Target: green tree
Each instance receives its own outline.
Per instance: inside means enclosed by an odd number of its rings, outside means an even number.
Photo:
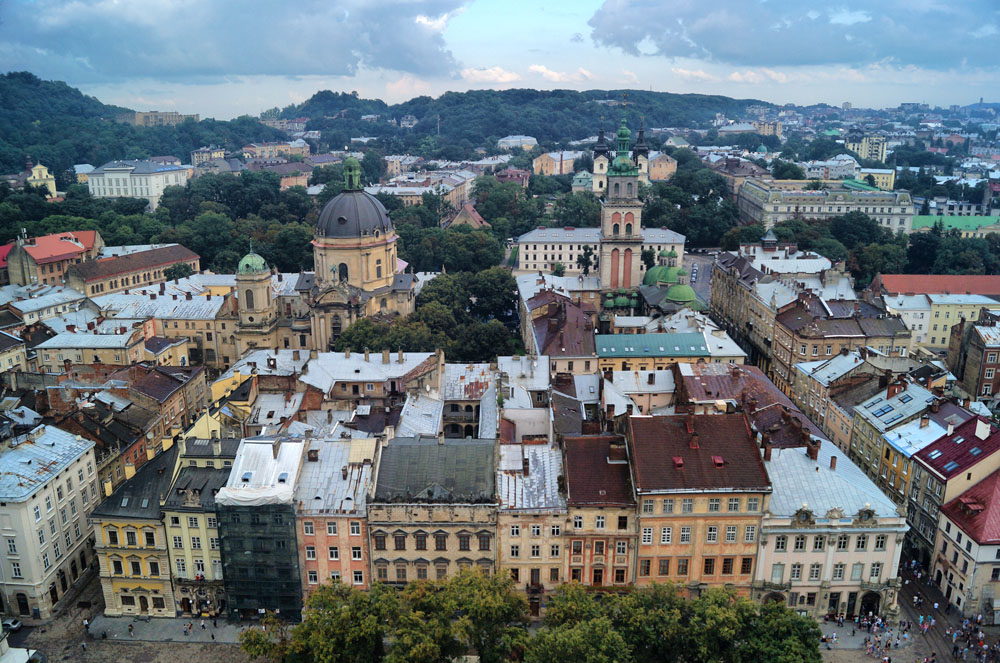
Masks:
[[[795,163],[779,160],[775,160],[772,164],[772,176],[776,179],[783,179],[800,180],[805,179],[805,173],[803,169]]]
[[[386,638],[392,625],[398,621],[399,605],[395,590],[375,583],[368,592],[363,592],[336,581],[321,586],[310,594],[301,624],[294,628],[288,650],[288,659],[321,663],[378,663],[383,660]]]
[[[598,617],[587,621],[565,624],[539,631],[529,642],[524,657],[525,663],[629,663],[633,661],[630,648],[624,639],[615,629],[610,619],[606,617]]]
[[[194,272],[188,263],[176,263],[166,268],[163,273],[164,279],[168,281],[188,277]]]
[[[594,251],[590,245],[585,245],[582,253],[577,256],[576,261],[577,266],[582,270],[584,276],[589,276],[591,268],[593,267],[593,261]]]
[[[595,227],[600,224],[601,206],[592,192],[574,192],[557,199],[554,204],[552,213],[557,225],[563,227]]]
[[[475,651],[482,663],[503,663],[511,658],[512,653],[522,649],[527,640],[528,609],[525,599],[516,592],[512,578],[506,573],[484,574],[479,570],[466,569],[450,580],[448,587],[452,600],[460,609],[456,627],[463,645]]]
[[[564,276],[565,272],[565,265],[561,263],[557,262],[553,267],[553,272],[552,270],[553,275],[559,277]]]
[[[655,251],[650,248],[645,248],[642,250],[641,257],[642,262],[647,270],[651,269],[656,263],[656,258]]]

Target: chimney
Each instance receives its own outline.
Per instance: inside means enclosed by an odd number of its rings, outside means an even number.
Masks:
[[[906,384],[901,377],[898,381],[889,385],[887,391],[887,398],[891,398],[901,392],[906,390],[907,385]]]
[[[404,363],[404,354],[402,349],[400,348],[398,351],[398,363]]]
[[[930,409],[931,408],[931,413],[938,413],[940,408],[940,401],[936,399],[931,403]]]
[[[331,425],[333,418],[333,414],[332,410],[327,410],[327,423]]]
[[[364,356],[365,362],[368,362],[369,360],[369,349],[366,347],[364,350]]]
[[[814,441],[816,442],[807,446],[807,454],[810,459],[814,461],[818,461],[818,455],[820,447],[819,441]]]
[[[387,348],[382,350],[382,363],[385,364],[389,364],[390,362],[390,352]]]
[[[830,462],[830,470],[835,472],[837,463],[837,458],[835,455],[831,455]]]
[[[689,435],[693,435],[695,431],[694,428],[694,413],[689,413],[685,419],[686,430]]]
[[[72,333],[76,331],[76,326],[71,324],[70,325],[66,325],[66,331]]]
[[[920,417],[919,428],[923,429],[929,426],[930,420],[929,415],[925,414]]]
[[[991,431],[991,427],[989,422],[978,417],[976,425],[975,436],[981,440],[986,440],[990,435]]]
[[[954,425],[955,424],[949,423],[947,427],[946,435],[949,436],[953,435],[954,431]]]
[[[272,455],[275,460],[278,458],[281,442],[280,440],[275,440],[272,444]]]
[[[699,449],[699,438],[697,432],[692,432],[689,442],[689,448],[694,449]]]
[[[771,461],[772,453],[772,446],[770,442],[769,435],[768,438],[764,445],[764,453],[763,457],[765,462]]]
[[[221,439],[213,436],[212,440],[212,444],[213,456],[221,457],[222,453]]]
[[[343,465],[341,471],[342,479],[345,480],[347,479],[348,471],[348,465]]]
[[[350,358],[350,354],[351,352],[350,347],[345,347],[344,354],[346,359]]]
[[[438,433],[438,444],[440,445],[444,445],[445,439],[445,435],[443,431],[442,431]]]
[[[609,420],[613,419],[615,415],[615,405],[612,403],[608,403],[606,406],[606,415]]]
[[[192,299],[192,295],[190,292],[186,292],[185,295],[185,299],[189,301]]]
[[[318,462],[318,449],[310,448],[307,452],[307,460],[310,462]]]
[[[522,460],[522,471],[524,476],[527,477],[529,476],[530,466],[529,460],[526,456]]]
[[[151,300],[156,300],[157,296],[157,294],[153,293],[149,295]]]
[[[300,354],[299,350],[293,350],[293,360],[295,361],[299,361],[300,359]]]

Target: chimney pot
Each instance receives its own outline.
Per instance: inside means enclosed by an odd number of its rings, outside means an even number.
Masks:
[[[830,467],[831,471],[835,471],[836,469],[837,461],[837,457],[833,454],[830,459]]]
[[[772,446],[770,443],[769,438],[764,447],[764,461],[767,462],[771,461],[772,453]]]

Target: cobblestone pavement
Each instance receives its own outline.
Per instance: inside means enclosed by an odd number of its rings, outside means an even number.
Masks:
[[[209,643],[213,641],[223,643],[237,643],[240,627],[220,620],[215,627],[211,620],[205,620],[205,628],[201,628],[201,619],[189,618],[152,618],[147,621],[134,619],[130,617],[107,617],[99,615],[91,619],[90,635],[93,640],[124,640],[168,642],[200,642]],[[184,629],[185,624],[193,624],[193,629],[185,636]],[[130,635],[129,626],[133,629]]]

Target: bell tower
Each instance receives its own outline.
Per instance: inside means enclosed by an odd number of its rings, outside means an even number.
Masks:
[[[607,184],[602,202],[601,219],[601,251],[600,262],[602,290],[630,289],[640,285],[642,241],[642,229],[641,225],[642,203],[638,196],[640,174],[636,164],[629,156],[631,134],[623,117],[617,133],[616,150],[607,172]]]
[[[271,272],[264,258],[251,250],[238,264],[236,278],[237,299],[239,304],[237,331],[236,335],[239,340],[238,347],[240,353],[251,347],[274,347],[274,336],[277,320],[276,303],[272,296],[271,287]]]

